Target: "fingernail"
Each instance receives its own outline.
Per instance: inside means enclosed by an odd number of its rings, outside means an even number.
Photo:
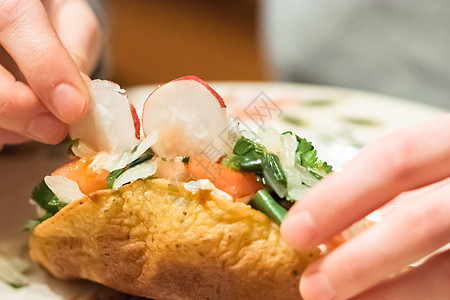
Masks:
[[[31,138],[38,141],[46,143],[54,144],[59,142],[63,140],[67,133],[66,125],[49,113],[41,113],[33,118],[30,122],[27,129],[27,135]]]
[[[313,274],[302,277],[300,284],[300,291],[302,296],[306,299],[319,299],[324,300],[333,299],[335,296],[335,292],[327,276],[321,273],[313,273]]]
[[[77,120],[82,114],[84,110],[86,104],[86,100],[79,91],[72,86],[68,84],[62,83],[57,86],[54,90],[51,96],[51,101],[58,114],[58,118],[65,122],[70,123]]]
[[[282,235],[286,242],[296,249],[301,249],[311,247],[314,241],[315,233],[315,228],[313,220],[309,212],[305,211],[301,211],[289,214],[288,214],[284,220],[281,226],[281,231]]]

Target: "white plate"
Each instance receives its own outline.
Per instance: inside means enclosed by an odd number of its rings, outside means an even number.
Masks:
[[[318,150],[318,157],[331,163],[335,169],[339,169],[358,152],[361,147],[394,130],[433,118],[449,112],[430,106],[396,98],[347,89],[307,85],[280,83],[262,83],[219,82],[210,84],[223,96],[230,112],[243,126],[254,130],[259,125],[270,124],[281,131],[291,130],[303,137],[310,139]],[[32,189],[46,175],[66,161],[64,146],[51,147],[32,143],[7,149],[0,153],[0,253],[4,247],[12,254],[27,259],[26,236],[20,229],[27,219],[33,218],[35,209],[27,202]],[[19,289],[14,289],[0,281],[0,299],[88,299],[89,295],[100,293],[111,299],[113,292],[96,284],[85,281],[75,281],[67,282],[55,279],[33,264],[29,273],[30,285]],[[127,89],[131,100],[136,103],[138,110],[155,86],[140,86]],[[114,294],[114,299],[126,296]]]

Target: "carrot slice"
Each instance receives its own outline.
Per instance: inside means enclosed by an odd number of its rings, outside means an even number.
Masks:
[[[51,175],[60,175],[77,182],[80,189],[85,195],[98,190],[107,188],[106,181],[107,176],[109,175],[109,171],[99,168],[92,164],[92,159],[82,158],[76,161],[71,162],[61,167],[54,171]]]
[[[209,179],[216,187],[232,196],[235,200],[241,198],[250,196],[257,192],[258,190],[263,189],[263,185],[258,181],[254,173],[240,173],[232,170],[220,164],[208,160],[200,156],[191,156],[189,160],[188,168],[191,177],[196,180],[201,179]]]

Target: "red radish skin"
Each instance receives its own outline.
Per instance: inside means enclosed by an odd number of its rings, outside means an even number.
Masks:
[[[196,76],[192,75],[191,75],[179,78],[171,81],[191,80],[197,81],[198,82],[205,86],[216,98],[222,108],[226,108],[226,105],[222,97],[209,85],[204,81]]]
[[[150,94],[143,105],[142,122],[144,136],[157,131],[159,137],[153,148],[156,154],[162,157],[170,159],[179,156],[203,155],[207,159],[215,161],[230,151],[227,128],[231,120],[227,117],[226,106],[221,96],[202,80],[194,76],[186,76],[171,81],[159,87]]]
[[[135,135],[138,140],[140,140],[141,123],[135,107],[130,101],[130,109],[132,116],[135,129]]]
[[[126,95],[119,85],[110,81],[98,80],[94,80],[89,83],[89,88],[91,95],[91,99],[88,110],[84,117],[77,122],[69,125],[69,134],[72,139],[77,139],[95,152],[100,152],[121,153],[132,150],[139,142],[140,138],[140,123],[138,114]]]

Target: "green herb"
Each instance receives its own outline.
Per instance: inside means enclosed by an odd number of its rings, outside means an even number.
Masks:
[[[55,194],[49,188],[43,180],[39,185],[35,187],[32,193],[32,199],[44,210],[48,213],[52,214],[53,215],[57,213],[59,209],[58,205],[49,204],[50,202],[54,201]]]
[[[19,283],[13,282],[15,283],[9,283],[9,284],[12,288],[17,289],[21,288],[26,285],[24,284]]]
[[[277,203],[267,190],[259,190],[252,199],[249,203],[253,208],[259,210],[265,214],[273,221],[277,224],[280,225],[287,214],[287,210],[283,208],[280,204]]]
[[[125,167],[111,171],[109,175],[108,175],[106,179],[106,183],[108,188],[112,188],[114,183],[116,179],[126,171],[131,168],[144,162],[153,158],[154,157],[154,153],[152,149],[150,148],[149,148],[141,155],[130,163],[125,166]]]
[[[109,175],[107,176],[106,180],[107,188],[111,189],[112,188],[115,181],[124,171],[122,170],[125,168],[121,168],[119,169],[118,169],[111,171]]]
[[[79,138],[77,138],[75,139],[70,141],[69,145],[67,149],[66,153],[70,155],[74,155],[72,148],[75,147],[75,148],[78,147],[79,143]]]
[[[227,157],[223,159],[222,164],[231,169],[236,171],[245,172],[262,172],[262,164],[263,156],[257,154],[253,151],[241,156],[236,155],[231,157],[232,158]]]
[[[317,150],[315,150],[311,142],[307,141],[305,138],[301,138],[295,134],[297,141],[297,146],[295,155],[297,163],[298,163],[304,167],[319,179],[323,177],[332,172],[332,167],[325,162],[318,160],[317,154]],[[293,134],[292,132],[288,131],[283,133],[283,135],[288,134]]]
[[[188,156],[183,156],[182,158],[182,162],[185,163],[189,163],[190,157]]]
[[[243,172],[239,163],[236,158],[236,156],[227,157],[229,156],[226,157],[222,159],[221,164],[230,169],[239,172]]]
[[[235,147],[233,149],[233,154],[238,155],[245,155],[251,152],[253,152],[258,155],[263,156],[265,155],[267,151],[265,147],[261,144],[244,137],[241,137],[236,143]]]
[[[128,170],[128,169],[133,167],[144,162],[153,158],[154,157],[154,153],[152,149],[150,148],[149,148],[142,154],[137,158],[126,166],[124,171]]]
[[[287,180],[285,172],[282,168],[281,163],[279,159],[275,154],[271,153],[267,153],[264,160],[262,165],[263,167],[263,175],[266,181],[266,184],[275,191],[276,194],[281,198],[286,197],[287,184]]]
[[[241,172],[253,172],[256,174],[261,176],[263,184],[272,190],[276,192],[278,196],[283,197],[286,195],[287,183],[287,179],[285,173],[282,168],[279,158],[274,153],[269,153],[263,145],[243,137],[238,140],[233,150],[234,157],[226,158],[222,161],[222,164],[233,170]]]
[[[240,166],[242,169],[248,172],[251,171],[258,172],[256,171],[262,170],[263,166],[262,164],[264,160],[264,156],[262,155],[258,155],[256,152],[252,151],[243,156],[234,156],[236,157],[236,161]]]
[[[262,175],[262,162],[264,161],[267,154],[267,150],[263,145],[246,138],[242,136],[236,143],[232,153],[235,155],[230,158],[225,158],[222,162],[224,165],[236,171],[247,172],[254,172]]]
[[[54,195],[50,201],[48,203],[49,206],[55,206],[59,208],[61,208],[67,205],[67,203],[60,201],[56,195]]]
[[[222,160],[222,164],[231,169],[240,172],[253,172],[266,189],[257,192],[255,196],[250,202],[252,207],[263,212],[276,223],[280,225],[288,210],[297,199],[293,199],[292,195],[289,195],[287,189],[287,176],[281,164],[280,159],[276,154],[267,151],[264,145],[241,136],[237,141],[233,151],[233,155]],[[332,171],[331,166],[317,159],[317,152],[312,145],[312,143],[295,135],[297,143],[295,152],[296,164],[296,170],[301,170],[298,178],[304,187],[308,188],[312,183],[326,175]],[[286,132],[282,134],[294,134],[291,132]]]
[[[46,184],[43,180],[41,183],[34,188],[31,197],[46,213],[43,217],[41,217],[28,221],[26,225],[24,226],[24,230],[31,230],[33,229],[42,222],[56,214],[61,208],[68,204],[59,200]]]
[[[132,150],[130,153],[133,154],[137,151],[139,145],[136,145]]]
[[[36,218],[37,219],[28,220],[24,227],[23,226],[23,230],[28,231],[32,231],[34,228],[47,219],[53,216],[53,214],[47,212],[44,216]]]
[[[233,149],[233,154],[240,156],[244,155],[253,150],[255,150],[256,146],[256,143],[249,139],[245,138],[242,138],[238,139]]]

